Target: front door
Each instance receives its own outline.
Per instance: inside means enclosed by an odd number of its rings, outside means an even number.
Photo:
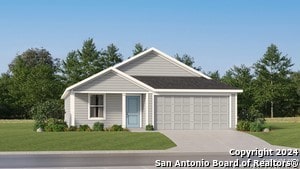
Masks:
[[[140,126],[140,96],[126,96],[126,119],[127,127],[130,128],[139,128]]]

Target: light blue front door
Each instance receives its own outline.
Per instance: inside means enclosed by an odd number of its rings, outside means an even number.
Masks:
[[[140,126],[140,96],[126,96],[126,119],[127,127],[130,128],[139,128]]]

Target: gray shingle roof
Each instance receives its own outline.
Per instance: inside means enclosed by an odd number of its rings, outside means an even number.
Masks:
[[[212,80],[201,77],[183,77],[163,76],[133,76],[133,77],[146,84],[156,89],[238,89],[233,87],[215,80]]]

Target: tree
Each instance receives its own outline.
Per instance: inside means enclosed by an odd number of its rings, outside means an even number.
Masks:
[[[290,86],[286,84],[291,84],[290,77],[291,73],[291,69],[290,69],[293,65],[290,58],[287,58],[287,55],[283,56],[279,51],[276,45],[272,44],[267,48],[266,52],[263,56],[258,62],[254,64],[254,68],[256,77],[255,83],[256,89],[253,91],[255,92],[254,96],[256,101],[262,112],[270,112],[270,117],[273,118],[275,114],[282,117],[285,110],[280,110],[281,99],[286,99],[287,97],[286,93],[290,90]],[[276,110],[273,108],[276,107]]]
[[[220,81],[221,79],[221,77],[218,70],[216,71],[209,71],[207,74],[208,76],[215,80],[216,80]]]
[[[67,86],[71,85],[88,77],[94,74],[99,72],[104,69],[104,62],[102,57],[101,52],[96,49],[96,45],[91,38],[83,42],[82,50],[78,50],[69,52],[67,57],[65,61],[63,61],[62,68],[62,70],[64,77],[66,85]]]
[[[11,77],[9,74],[5,73],[3,73],[0,77],[0,119],[16,118],[17,111],[15,109],[12,104],[13,100],[9,92],[9,87],[12,83],[11,82]]]
[[[29,112],[31,108],[35,105],[45,101],[49,99],[58,99],[63,89],[59,76],[57,75],[58,71],[59,61],[52,58],[51,54],[45,49],[40,49],[37,48],[33,49],[29,49],[17,56],[9,66],[9,70],[11,78],[11,82],[8,88],[8,91],[11,96],[13,101],[12,105],[22,111],[17,113],[19,118],[30,118],[31,116]]]
[[[297,72],[294,72],[292,73],[290,78],[291,80],[290,89],[287,94],[289,96],[284,100],[283,101],[284,105],[285,105],[284,109],[288,110],[285,112],[287,112],[286,116],[296,116],[300,114],[300,71]]]
[[[256,113],[258,112],[253,110],[256,108],[252,106],[254,106],[253,91],[254,90],[253,86],[254,76],[251,72],[251,68],[244,65],[240,65],[242,66],[235,66],[226,72],[224,76],[222,77],[221,81],[231,86],[241,89],[243,89],[243,93],[239,93],[238,96],[238,116],[239,120],[246,120],[253,121],[257,118],[262,116],[263,115]]]
[[[122,61],[122,56],[118,51],[119,49],[113,44],[109,45],[106,50],[102,51],[102,50],[98,51],[94,42],[92,38],[91,38],[83,42],[82,50],[71,51],[68,55],[65,61],[64,60],[62,66],[62,70],[64,77],[66,86],[68,86],[78,82],[109,67],[114,65]]]
[[[185,54],[181,56],[177,53],[178,54],[175,54],[174,58],[183,63],[186,64],[186,65],[191,67],[199,71],[201,70],[201,69],[200,65],[199,67],[195,67],[194,64],[195,62],[193,57],[187,54]]]
[[[103,65],[102,65],[104,69],[105,69],[114,65],[118,63],[122,62],[122,56],[119,52],[119,49],[113,44],[109,44],[111,45],[108,45],[106,50],[104,50],[102,59],[103,61]]]
[[[145,49],[141,43],[137,43],[136,45],[135,43],[135,48],[133,51],[132,49],[133,55],[134,56],[148,49],[146,47]]]

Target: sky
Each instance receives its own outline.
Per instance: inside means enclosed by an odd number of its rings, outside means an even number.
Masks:
[[[250,66],[261,58],[271,43],[277,45],[282,54],[291,58],[295,65],[291,68],[296,71],[300,70],[300,1],[290,0],[263,1],[259,0],[184,0],[0,0],[0,74],[8,71],[8,66],[16,56],[30,48],[45,48],[56,58],[65,59],[69,51],[80,49],[85,39],[93,38],[96,45],[99,50],[112,43],[117,46],[124,59],[132,55],[132,51],[136,43],[141,43],[145,47],[154,47],[171,56],[177,53],[181,55],[186,53],[194,57],[196,66],[201,66],[203,71],[218,71],[222,74],[235,65],[239,66],[243,64]]]

